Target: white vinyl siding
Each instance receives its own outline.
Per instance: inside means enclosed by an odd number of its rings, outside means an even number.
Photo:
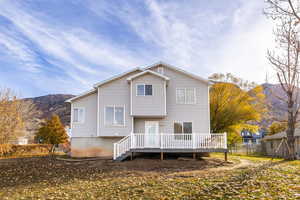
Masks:
[[[176,103],[179,104],[196,104],[196,89],[194,88],[176,88]]]
[[[164,73],[164,68],[162,67],[158,67],[157,70],[157,72],[163,75]]]
[[[73,111],[73,122],[76,123],[84,123],[85,113],[85,112],[84,108],[74,108]]]
[[[105,109],[105,123],[106,125],[117,126],[124,126],[125,124],[125,107],[123,106],[117,106],[113,105],[115,106],[106,106]]]

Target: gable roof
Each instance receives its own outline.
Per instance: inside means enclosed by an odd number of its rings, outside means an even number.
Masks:
[[[123,77],[130,73],[137,71],[138,71],[142,72],[137,74],[130,77],[132,79],[142,75],[146,73],[150,73],[154,75],[158,76],[166,80],[170,80],[169,79],[168,77],[158,73],[151,70],[150,69],[155,67],[159,65],[162,65],[166,67],[184,74],[195,79],[207,84],[209,85],[213,84],[210,81],[199,76],[188,72],[177,67],[167,64],[163,62],[160,62],[153,64],[144,68],[137,67],[133,69],[117,75],[110,78],[97,83],[93,85],[94,88],[90,90],[76,96],[70,99],[66,100],[66,102],[71,102],[80,98],[84,97],[93,93],[96,92],[98,87],[105,84],[115,80]]]
[[[148,70],[152,68],[159,66],[157,65],[162,65],[175,71],[181,72],[182,73],[197,80],[201,81],[209,85],[213,84],[207,79],[201,77],[192,73],[186,71],[172,65],[170,65],[166,63],[162,62],[159,62],[144,68],[144,70]]]
[[[138,67],[136,68],[135,68],[131,70],[125,72],[112,77],[108,79],[102,81],[93,85],[95,88],[96,88],[107,83],[112,81],[123,77],[124,76],[125,76],[130,73],[137,71],[142,71],[144,70]]]
[[[78,95],[72,98],[66,100],[65,102],[69,102],[69,103],[80,98],[87,96],[96,92],[97,90],[98,89],[94,88],[90,90],[89,90]]]
[[[145,70],[132,76],[126,79],[129,81],[130,81],[145,74],[149,73],[156,76],[161,78],[167,80],[167,81],[171,79],[170,78],[159,73],[155,72],[151,70]]]

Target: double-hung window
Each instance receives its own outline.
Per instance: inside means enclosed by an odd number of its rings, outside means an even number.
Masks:
[[[192,126],[192,122],[174,122],[174,129],[175,139],[182,140],[191,140],[192,135],[185,135],[188,134],[192,134],[193,129]]]
[[[74,108],[73,111],[73,122],[76,123],[84,123],[85,113],[85,112],[84,108]]]
[[[137,96],[152,96],[153,91],[152,90],[152,85],[142,84],[138,84],[137,87]]]
[[[106,106],[105,109],[105,124],[107,125],[120,126],[124,126],[125,124],[125,110],[124,106]]]
[[[177,88],[176,91],[176,103],[179,104],[195,104],[196,102],[196,88]]]

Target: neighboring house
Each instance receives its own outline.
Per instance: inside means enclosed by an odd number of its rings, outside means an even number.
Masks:
[[[251,131],[244,130],[241,132],[242,140],[243,140],[243,144],[260,144],[262,138],[265,136],[266,132],[263,129],[259,130],[259,131],[255,133],[249,132]]]
[[[286,132],[282,132],[272,135],[265,136],[262,141],[263,148],[263,152],[265,155],[279,157],[285,157],[288,151],[286,140]],[[297,155],[298,159],[300,159],[300,129],[296,129],[295,132],[295,148]]]
[[[135,152],[161,152],[162,157],[164,152],[188,152],[196,154],[196,152],[209,152],[213,151],[222,152],[227,152],[226,138],[226,134],[210,134],[210,128],[209,105],[209,81],[198,76],[164,63],[160,63],[144,68],[136,68],[127,72],[96,84],[93,89],[68,100],[71,104],[71,132],[72,136],[71,140],[72,156],[90,156],[113,155],[114,159],[121,160]]]
[[[12,140],[8,143],[19,145],[27,145],[29,140],[28,137],[22,136],[20,137],[16,138],[18,139]]]

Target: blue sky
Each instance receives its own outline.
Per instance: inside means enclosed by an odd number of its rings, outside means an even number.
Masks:
[[[86,0],[63,1],[59,0],[0,0],[0,87],[10,87],[25,97],[44,95],[51,93],[66,93],[77,94],[91,88],[93,84],[114,75],[138,66],[142,67],[161,61],[177,66],[206,78],[214,72],[230,72],[245,79],[260,83],[264,81],[266,72],[270,73],[271,69],[266,59],[267,48],[271,48],[273,44],[271,21],[267,20],[262,13],[264,6],[263,0],[212,0],[208,1],[190,0],[144,0],[134,1],[116,0],[112,1]]]

